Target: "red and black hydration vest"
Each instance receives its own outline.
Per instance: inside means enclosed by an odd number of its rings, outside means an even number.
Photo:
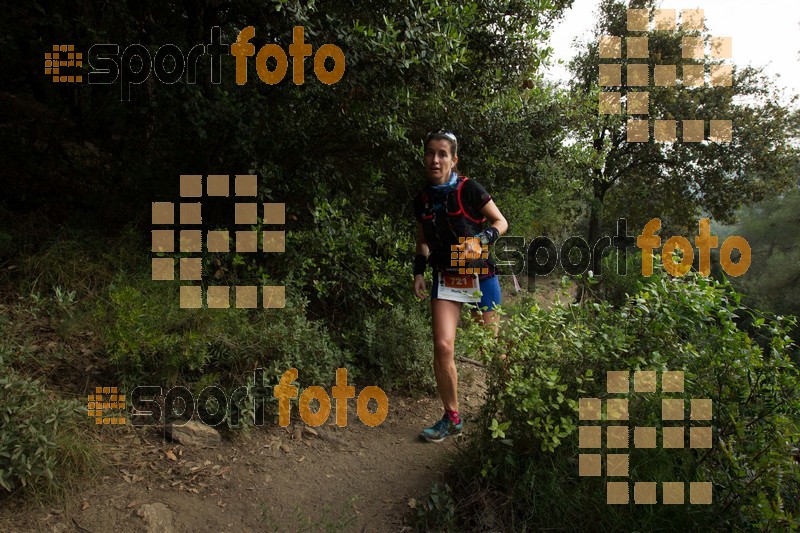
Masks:
[[[436,270],[457,271],[458,267],[451,266],[451,246],[459,243],[459,237],[472,237],[482,231],[486,218],[479,213],[476,213],[462,202],[462,189],[469,178],[459,175],[457,182],[453,189],[448,193],[443,205],[434,204],[431,193],[427,187],[419,194],[415,203],[416,218],[421,222],[426,242],[431,252],[428,261]],[[478,259],[471,261],[469,266],[475,268],[489,267],[490,274],[494,274],[494,261]]]

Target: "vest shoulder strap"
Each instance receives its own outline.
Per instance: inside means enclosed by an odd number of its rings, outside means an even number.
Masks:
[[[464,185],[469,179],[468,177],[464,176],[459,176],[460,179],[463,178],[458,185],[457,190],[457,199],[459,210],[456,214],[462,214],[468,219],[473,222],[477,223],[481,223],[485,221],[485,217],[481,217],[480,219],[476,219],[471,217],[466,209],[464,208],[461,197],[461,192]]]

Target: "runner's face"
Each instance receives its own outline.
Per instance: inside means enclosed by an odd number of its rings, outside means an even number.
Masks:
[[[435,139],[428,142],[424,156],[424,164],[428,175],[432,183],[437,184],[445,183],[449,178],[451,172],[458,160],[457,156],[453,157],[451,153],[451,145],[446,139]]]

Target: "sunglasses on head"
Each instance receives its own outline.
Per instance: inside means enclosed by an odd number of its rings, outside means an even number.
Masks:
[[[426,144],[433,136],[442,136],[455,143],[457,143],[457,139],[455,135],[451,132],[447,130],[441,129],[440,130],[432,131],[427,135],[426,140]]]

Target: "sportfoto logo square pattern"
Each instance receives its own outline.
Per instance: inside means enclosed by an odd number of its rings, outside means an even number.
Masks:
[[[53,83],[81,83],[84,78],[80,75],[66,75],[66,68],[75,67],[82,67],[83,63],[83,53],[74,51],[74,45],[59,45],[57,44],[52,46],[52,52],[45,52],[45,75],[52,76]]]
[[[630,478],[630,455],[621,451],[631,448],[656,449],[659,443],[666,449],[681,449],[686,447],[687,433],[689,448],[711,448],[713,443],[712,426],[692,426],[686,432],[686,426],[676,424],[685,420],[687,406],[690,411],[689,420],[694,421],[710,421],[712,417],[712,399],[692,399],[687,403],[684,398],[662,398],[661,405],[661,427],[643,427],[617,423],[629,420],[629,398],[605,398],[579,398],[579,421],[607,421],[607,425],[580,425],[578,429],[579,448],[601,452],[606,448],[606,453],[579,453],[579,477],[601,477],[605,466],[607,504],[630,504],[631,482],[633,483],[633,503],[638,504],[657,504],[659,492],[662,504],[685,504],[686,482],[667,482],[659,483],[647,481],[610,480],[615,477]],[[609,395],[631,394],[631,371],[608,371],[606,375],[606,390]],[[657,393],[658,371],[634,371],[633,376],[633,394]],[[662,394],[684,394],[684,375],[682,371],[663,371],[660,376],[660,389]],[[689,504],[712,504],[712,484],[708,482],[689,482]]]
[[[702,35],[689,35],[681,37],[681,58],[684,64],[658,64],[653,66],[652,75],[647,60],[650,56],[648,37],[636,33],[651,30],[648,9],[627,9],[627,31],[632,32],[625,36],[601,35],[598,44],[600,60],[608,60],[599,65],[598,76],[602,90],[599,96],[599,114],[627,114],[627,142],[648,142],[651,138],[651,121],[641,116],[650,114],[648,87],[706,87],[706,73],[708,73],[708,85],[712,87],[732,87],[732,64],[705,64],[706,42]],[[690,142],[702,142],[731,143],[733,133],[732,120],[710,120],[706,131],[706,120],[677,120],[656,118],[652,123],[652,139],[659,143]],[[678,31],[677,13],[675,9],[656,9],[653,18],[652,31]],[[705,31],[704,14],[702,9],[685,9],[680,12],[682,32],[699,32]],[[732,37],[709,37],[708,57],[715,59],[732,59]],[[624,58],[627,62],[623,77],[623,65],[613,62]],[[626,107],[623,113],[623,98]]]
[[[192,227],[202,225],[202,203],[191,199],[203,198],[203,175],[180,175],[180,195],[182,200],[177,206],[172,202],[152,202],[152,224],[162,227],[151,231],[153,254],[200,254],[204,251],[210,253],[226,253],[233,251],[240,253],[283,253],[285,249],[285,230],[258,231],[244,228],[206,231]],[[259,290],[263,308],[285,308],[285,286],[209,286],[204,289],[201,285],[190,284],[180,286],[180,308],[230,308],[259,308]],[[170,281],[175,279],[176,259],[178,268],[178,280],[203,282],[202,257],[184,256],[174,257],[152,257],[152,280]],[[259,212],[265,225],[285,225],[285,203],[257,203],[249,200],[234,203],[234,224],[238,226],[253,226],[258,224]],[[208,175],[205,179],[205,195],[211,197],[229,197],[232,189],[236,197],[257,197],[257,175],[235,175],[232,188],[230,175]],[[181,228],[176,231],[176,215]]]
[[[118,394],[118,387],[95,387],[95,394],[89,394],[87,404],[88,417],[94,418],[96,425],[126,425],[126,420],[125,413],[126,407],[125,394]],[[108,411],[114,411],[112,410],[121,411],[121,413],[112,414],[112,416],[106,416]]]
[[[488,274],[488,267],[476,268],[466,266],[468,262],[477,258],[488,259],[488,248],[481,245],[480,239],[473,237],[459,237],[459,245],[451,245],[451,259],[450,263],[451,267],[458,267],[458,274]],[[476,253],[465,251],[466,243],[471,242],[481,247],[481,251],[480,255]]]

